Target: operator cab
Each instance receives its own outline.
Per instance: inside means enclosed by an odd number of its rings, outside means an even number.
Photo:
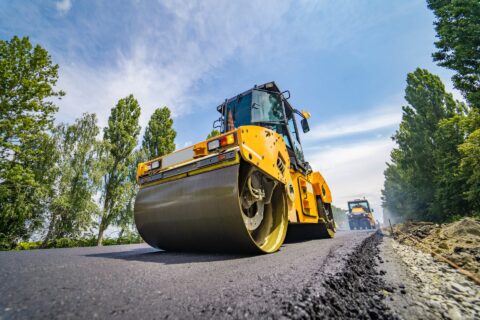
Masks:
[[[292,107],[287,100],[290,95],[288,91],[282,93],[273,81],[256,87],[227,100],[221,105],[216,108],[222,116],[214,123],[214,127],[218,127],[222,133],[230,131],[241,126],[250,125],[255,125],[264,127],[273,130],[283,137],[287,147],[292,165],[293,165],[304,171],[310,170],[309,164],[305,162],[297,125],[294,114],[296,113],[302,116],[302,127],[304,132],[309,132],[308,123],[304,114]],[[288,93],[288,97],[284,96]]]
[[[351,213],[354,208],[360,208],[364,210],[366,212],[371,212],[369,204],[370,203],[366,200],[353,200],[355,201],[350,201],[348,202],[349,212]]]

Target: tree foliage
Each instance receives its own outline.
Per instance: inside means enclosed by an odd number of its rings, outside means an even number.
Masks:
[[[418,69],[408,75],[405,99],[409,105],[403,107],[403,114],[399,129],[392,138],[399,146],[391,152],[391,162],[385,171],[385,180],[383,193],[384,205],[390,212],[410,218],[419,218],[439,221],[447,219],[451,216],[469,212],[468,204],[462,196],[462,190],[464,186],[464,179],[459,173],[460,155],[457,148],[466,135],[466,130],[461,124],[468,110],[465,105],[454,100],[451,94],[446,92],[444,86],[439,77],[431,74],[426,70]]]
[[[68,237],[75,238],[92,225],[92,217],[98,213],[98,207],[93,198],[99,186],[99,179],[97,167],[98,161],[97,154],[99,143],[96,138],[99,133],[95,114],[84,114],[81,118],[76,120],[74,124],[70,125],[61,124],[56,129],[53,136],[56,143],[56,151],[58,155],[55,168],[54,188],[49,209],[50,213],[48,231],[44,239],[45,245],[49,240]]]
[[[126,161],[128,175],[126,179],[124,188],[125,192],[123,196],[119,200],[118,213],[115,218],[114,224],[120,228],[119,238],[125,237],[138,236],[138,234],[134,226],[134,202],[139,189],[136,179],[137,169],[138,164],[146,159],[146,157],[143,149],[139,149],[133,151]]]
[[[51,151],[53,144],[48,132],[53,126],[53,118],[57,108],[54,103],[54,99],[64,95],[63,91],[57,91],[55,87],[58,77],[58,65],[54,64],[48,52],[39,45],[32,46],[28,38],[21,38],[15,37],[8,41],[0,40],[0,242],[6,244],[28,238],[35,229],[42,224],[42,219],[46,211],[47,201],[52,184],[48,180],[50,176],[46,174],[56,160],[52,155]]]
[[[171,118],[171,113],[168,107],[161,108],[157,108],[152,115],[146,128],[142,144],[147,159],[152,159],[170,153],[175,150],[175,145],[174,140],[176,136],[176,132],[173,128],[173,121]]]
[[[60,124],[54,128],[54,116],[57,110],[54,99],[59,99],[66,93],[56,89],[59,68],[52,60],[47,51],[38,45],[33,47],[28,38],[13,37],[10,41],[0,40],[0,248],[17,248],[23,240],[29,240],[34,232],[37,236],[43,236],[43,246],[60,246],[68,239],[77,239],[88,237],[92,227],[98,226],[97,244],[102,242],[104,232],[111,224],[120,227],[120,238],[139,239],[133,228],[133,203],[137,192],[136,173],[138,163],[148,158],[160,156],[173,151],[175,147],[174,140],[176,135],[168,107],[156,109],[147,128],[142,148],[135,150],[138,144],[140,107],[132,95],[120,100],[112,110],[101,141],[97,140],[99,132],[96,114],[85,114],[72,124]],[[97,215],[100,220],[98,224],[93,220]],[[34,246],[39,247],[41,242],[37,241]]]
[[[116,106],[112,108],[107,127],[104,130],[104,149],[102,153],[102,158],[104,171],[102,197],[103,207],[101,211],[98,238],[98,244],[102,244],[104,231],[113,223],[117,222],[119,216],[125,209],[125,197],[131,187],[131,183],[129,165],[130,158],[133,151],[137,144],[137,138],[140,132],[140,127],[138,123],[140,115],[140,106],[132,94],[127,97],[119,100]]]
[[[410,106],[403,109],[404,113],[400,128],[393,138],[397,142],[399,147],[393,150],[391,156],[392,163],[387,165],[383,195],[384,206],[392,212],[405,217],[441,221],[480,212],[478,198],[480,194],[479,189],[478,163],[480,127],[479,115],[480,101],[480,2],[476,0],[427,0],[428,6],[436,16],[435,27],[438,39],[435,43],[438,50],[432,57],[441,65],[457,72],[452,78],[454,86],[462,92],[469,105],[453,101],[451,95],[447,94],[438,77],[414,72],[421,81],[411,82],[416,77],[409,73],[406,94],[406,98]]]
[[[340,208],[332,205],[332,211],[334,218],[334,220],[338,226],[340,226],[346,223],[347,219],[346,210]]]
[[[438,40],[435,44],[438,49],[433,55],[434,60],[440,65],[458,72],[452,78],[455,87],[461,91],[473,106],[480,108],[480,1],[476,0],[427,0],[428,6],[433,11],[437,18],[435,24]]]
[[[214,129],[208,134],[207,139],[208,139],[218,136],[221,134],[219,130],[215,129]]]
[[[462,144],[459,145],[459,149],[461,156],[461,161],[460,166],[461,172],[464,178],[465,186],[464,196],[471,204],[472,209],[479,213],[480,213],[480,129],[473,130],[472,128],[480,128],[480,112],[477,110],[473,110],[465,120],[464,125],[468,131],[473,131],[465,140]]]

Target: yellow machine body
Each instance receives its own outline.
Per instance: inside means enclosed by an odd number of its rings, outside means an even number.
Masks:
[[[308,233],[318,237],[333,237],[335,230],[330,206],[332,199],[330,190],[325,180],[319,172],[300,170],[291,164],[292,153],[287,147],[284,137],[270,128],[256,125],[244,125],[189,147],[138,165],[137,178],[140,188],[135,205],[135,222],[141,236],[150,246],[168,250],[258,252],[269,253],[278,250],[283,243],[288,230],[303,225],[310,225],[310,229],[301,230],[296,233]]]

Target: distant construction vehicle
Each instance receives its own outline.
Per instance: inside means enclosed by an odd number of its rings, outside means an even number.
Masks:
[[[313,171],[303,155],[295,114],[301,117],[301,127],[304,133],[310,131],[307,120],[311,115],[307,112],[301,112],[291,106],[288,100],[290,96],[289,90],[282,92],[274,82],[269,82],[232,97],[217,107],[220,117],[214,124],[222,134],[164,156],[139,164],[137,174],[140,189],[136,198],[134,214],[136,226],[143,239],[151,246],[167,250],[188,251],[224,251],[269,253],[277,251],[284,241],[287,231],[318,237],[332,238],[336,231],[331,204],[332,199],[329,187],[320,173]]]
[[[369,202],[365,199],[356,199],[348,202],[348,219],[350,230],[359,229],[376,229],[376,223],[373,214],[374,210],[370,208]]]

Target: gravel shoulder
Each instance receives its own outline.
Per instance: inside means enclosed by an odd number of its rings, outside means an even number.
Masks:
[[[383,242],[380,246],[382,261],[379,268],[385,271],[384,279],[388,289],[387,305],[400,317],[406,319],[478,319],[480,315],[480,287],[448,265],[437,261],[430,255],[423,252],[417,248],[399,243],[393,239],[385,237]]]
[[[414,221],[407,221],[404,223],[394,225],[394,231],[397,235],[397,239],[400,243],[415,247],[426,253],[432,251],[443,256],[468,271],[480,278],[480,220],[468,217],[455,222],[444,224],[438,224],[430,222]]]

